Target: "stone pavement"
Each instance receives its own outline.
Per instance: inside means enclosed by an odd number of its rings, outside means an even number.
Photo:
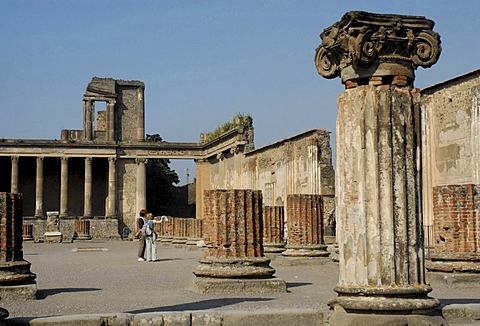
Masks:
[[[323,313],[328,310],[327,301],[336,296],[333,288],[338,279],[338,265],[325,258],[292,258],[274,254],[267,256],[272,258],[271,266],[276,269],[275,276],[287,282],[287,293],[211,294],[198,294],[185,289],[194,277],[192,271],[199,265],[198,261],[202,254],[202,249],[184,245],[176,246],[158,244],[159,260],[155,262],[138,262],[136,255],[138,242],[124,241],[108,241],[104,242],[82,242],[55,244],[35,243],[24,243],[24,258],[32,264],[31,271],[37,274],[38,300],[17,301],[1,300],[0,307],[6,308],[10,314],[6,324],[43,325],[79,325],[107,325],[147,324],[156,320],[159,325],[322,325]],[[430,278],[433,288],[432,296],[441,300],[444,314],[450,325],[480,325],[480,283],[474,281],[469,283],[457,282],[439,275]]]

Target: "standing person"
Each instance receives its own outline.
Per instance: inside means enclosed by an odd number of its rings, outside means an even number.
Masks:
[[[157,236],[154,230],[154,225],[153,216],[150,212],[146,216],[145,224],[146,223],[145,227],[143,228],[144,232],[146,246],[145,251],[146,249],[146,257],[147,261],[156,261],[157,259],[157,243],[156,245]]]
[[[145,209],[142,209],[139,214],[139,218],[137,220],[137,227],[139,231],[137,232],[139,239],[138,257],[138,261],[145,261],[144,255],[145,253],[145,243],[146,243],[145,239],[144,232],[142,232],[143,227],[146,221],[145,216],[146,218],[147,212]]]

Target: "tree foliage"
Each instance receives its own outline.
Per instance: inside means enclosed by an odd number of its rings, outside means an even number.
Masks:
[[[169,159],[149,159],[147,165],[146,171],[147,175],[147,191],[146,195],[147,199],[147,210],[155,215],[168,214],[174,203],[174,191],[175,187],[174,184],[179,184],[179,178],[176,172],[169,167],[170,161]],[[159,134],[151,134],[153,135],[146,134],[146,141],[151,142],[162,142],[163,140]]]

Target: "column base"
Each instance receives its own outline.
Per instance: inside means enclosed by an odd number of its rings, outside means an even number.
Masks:
[[[200,260],[200,265],[192,272],[199,277],[222,278],[246,278],[259,279],[272,277],[276,270],[269,265],[271,260],[266,257],[250,257],[248,258],[204,258]]]
[[[298,257],[327,257],[331,254],[327,250],[327,245],[318,244],[302,245],[298,245],[286,244],[286,250],[281,254],[285,256]]]
[[[186,289],[196,293],[208,294],[225,293],[270,293],[287,292],[286,281],[277,278],[257,279],[248,279],[220,278],[198,277],[194,279],[187,285]]]
[[[5,299],[17,299],[22,300],[31,299],[35,299],[37,289],[35,280],[37,275],[30,271],[31,264],[27,261],[23,260],[21,261],[17,261],[2,263],[0,265],[0,298]]]
[[[284,243],[264,243],[264,252],[267,253],[281,253],[285,251],[286,250],[285,248],[286,244]]]
[[[419,285],[407,287],[372,287],[335,286],[334,289],[340,296],[330,301],[329,305],[334,307],[338,305],[349,311],[375,311],[379,312],[384,311],[401,311],[406,312],[420,310],[430,310],[439,306],[439,301],[426,295],[431,291],[431,287],[427,285]]]
[[[36,300],[37,287],[36,283],[32,284],[21,285],[9,286],[0,286],[0,296],[2,300]]]
[[[340,306],[335,305],[333,311],[328,313],[326,323],[330,325],[355,326],[362,325],[380,326],[381,325],[419,325],[442,326],[446,326],[448,325],[445,319],[441,315],[441,310],[417,311],[411,313],[407,312],[385,311],[378,312],[364,311],[348,312]]]

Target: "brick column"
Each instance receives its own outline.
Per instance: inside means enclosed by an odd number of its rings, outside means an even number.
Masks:
[[[267,253],[280,253],[285,250],[284,231],[285,233],[284,224],[284,206],[263,206],[263,237],[264,251]]]
[[[286,291],[286,285],[284,281],[272,277],[276,270],[269,266],[270,259],[264,256],[262,240],[262,196],[260,191],[248,190],[207,190],[204,194],[205,198],[204,233],[206,247],[204,255],[194,273],[197,277],[194,281],[194,291],[205,293],[231,291],[246,292],[269,291],[282,292]]]
[[[446,321],[433,310],[440,303],[427,295],[432,290],[425,280],[423,224],[421,209],[421,150],[420,91],[413,87],[414,71],[418,66],[430,67],[437,61],[441,50],[439,35],[432,31],[434,23],[422,17],[348,12],[339,22],[324,30],[321,35],[323,42],[317,49],[315,61],[318,72],[326,78],[340,77],[346,89],[338,98],[335,186],[337,226],[337,237],[339,248],[339,284],[333,289],[339,294],[330,304],[334,309],[329,323],[335,325],[392,324],[411,325],[415,324],[444,325]]]
[[[92,238],[90,234],[90,220],[86,219],[78,220],[76,219],[74,222],[74,230],[76,234],[74,237],[74,240],[91,240]]]
[[[30,224],[23,224],[22,229],[22,236],[23,242],[28,241],[34,241],[33,232],[33,224],[29,223]]]
[[[301,257],[326,257],[330,254],[326,251],[327,247],[324,243],[323,236],[322,196],[318,195],[293,194],[287,196],[287,206],[288,222],[287,220],[288,235],[286,249],[282,254],[286,256]]]
[[[23,231],[22,195],[2,192],[0,195],[0,297],[3,299],[35,299],[37,289],[35,280],[36,275],[30,271],[31,264],[23,259],[22,235]]]

